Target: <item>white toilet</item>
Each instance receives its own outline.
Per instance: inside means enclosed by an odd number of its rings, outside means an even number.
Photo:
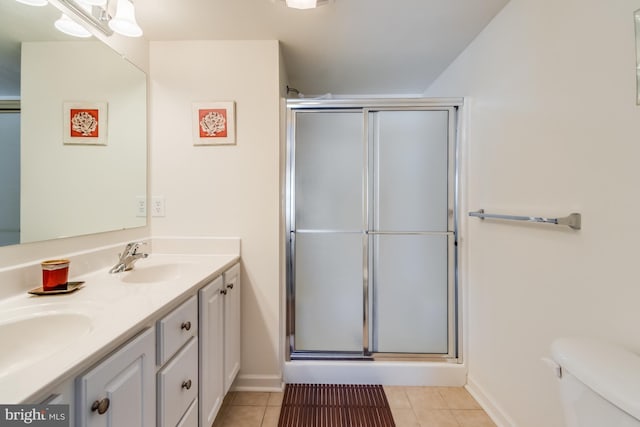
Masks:
[[[554,341],[551,347],[553,360],[560,367],[556,371],[560,378],[559,380],[567,427],[640,427],[640,356],[625,349],[606,342],[583,338],[562,338]]]

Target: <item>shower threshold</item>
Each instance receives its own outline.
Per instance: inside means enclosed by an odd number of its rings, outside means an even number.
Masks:
[[[373,353],[366,355],[359,353],[337,352],[295,352],[290,355],[290,361],[361,361],[372,362],[376,361],[397,362],[429,362],[452,363],[460,363],[460,359],[443,354],[422,354],[400,353]]]

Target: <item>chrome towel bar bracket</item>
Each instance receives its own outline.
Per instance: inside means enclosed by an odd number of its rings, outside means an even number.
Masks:
[[[505,220],[522,221],[540,223],[547,223],[567,226],[575,230],[581,230],[581,213],[572,213],[565,217],[553,218],[530,216],[520,216],[497,214],[491,214],[485,213],[484,209],[479,209],[481,210],[469,212],[468,215],[472,217],[477,217],[481,219],[496,219]]]

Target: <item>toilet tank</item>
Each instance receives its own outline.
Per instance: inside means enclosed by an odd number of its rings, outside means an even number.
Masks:
[[[640,356],[616,345],[592,339],[582,338],[562,338],[554,341],[551,348],[553,360],[561,367],[560,387],[567,427],[640,427]]]

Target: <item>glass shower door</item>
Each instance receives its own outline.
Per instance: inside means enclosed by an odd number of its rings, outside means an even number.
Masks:
[[[363,178],[362,167],[364,156],[362,112],[309,112],[296,113],[295,128],[294,176],[293,219],[291,239],[293,249],[294,301],[294,338],[296,351],[335,352],[363,352],[363,240],[366,236],[363,231]]]
[[[290,126],[287,177],[287,225],[288,237],[287,328],[291,358],[373,358],[399,355],[403,357],[455,357],[455,130],[456,107],[421,107],[358,108],[338,107],[318,109],[314,106],[297,110],[288,117]]]
[[[371,151],[370,164],[372,186],[371,231],[371,257],[370,261],[372,302],[371,349],[373,353],[398,353],[447,354],[449,350],[449,319],[450,275],[449,252],[453,242],[452,202],[449,197],[450,177],[449,111],[379,111],[370,113],[369,130]]]

